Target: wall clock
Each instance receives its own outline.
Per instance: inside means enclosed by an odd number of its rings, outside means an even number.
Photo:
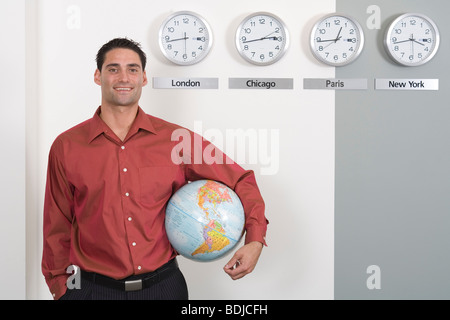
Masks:
[[[169,16],[162,24],[159,31],[159,42],[160,48],[165,57],[172,62],[179,65],[191,65],[199,62],[205,58],[210,50],[213,42],[213,38],[212,31],[207,21],[197,14],[189,11],[180,11]]]
[[[430,61],[436,53],[439,47],[440,37],[438,29],[435,23],[429,18],[422,14],[408,13],[399,16],[391,23],[387,30],[385,37],[385,47],[388,54],[395,62],[405,66],[417,66],[422,65]]]
[[[364,45],[364,34],[361,25],[351,17],[335,13],[322,17],[313,27],[310,37],[310,47],[313,54],[320,62],[333,66],[344,66],[354,61],[360,54]]]
[[[289,36],[287,28],[281,19],[271,13],[263,12],[258,12],[248,16],[242,21],[237,30],[235,37],[235,41],[236,47],[240,55],[247,61],[253,64],[263,66],[272,64],[278,61],[284,55],[288,48],[289,44]]]

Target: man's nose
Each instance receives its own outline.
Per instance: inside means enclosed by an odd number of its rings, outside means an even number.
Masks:
[[[119,75],[119,80],[122,82],[129,82],[129,76],[126,71],[121,71]]]

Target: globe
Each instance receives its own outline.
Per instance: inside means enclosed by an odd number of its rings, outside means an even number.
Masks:
[[[175,192],[170,199],[166,209],[165,226],[169,241],[177,252],[188,259],[204,262],[212,261],[222,257],[232,249],[242,238],[245,220],[244,211],[239,198],[235,192],[224,184],[211,180],[197,180],[185,185]]]

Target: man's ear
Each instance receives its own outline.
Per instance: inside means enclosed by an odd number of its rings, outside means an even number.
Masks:
[[[94,81],[96,84],[101,85],[101,73],[99,69],[96,69],[94,76]]]
[[[146,73],[146,71],[144,71],[143,76],[143,86],[147,85],[148,81]]]

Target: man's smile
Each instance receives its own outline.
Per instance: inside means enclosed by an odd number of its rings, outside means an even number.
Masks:
[[[128,92],[132,90],[134,88],[128,87],[114,87],[114,90],[124,92]]]

